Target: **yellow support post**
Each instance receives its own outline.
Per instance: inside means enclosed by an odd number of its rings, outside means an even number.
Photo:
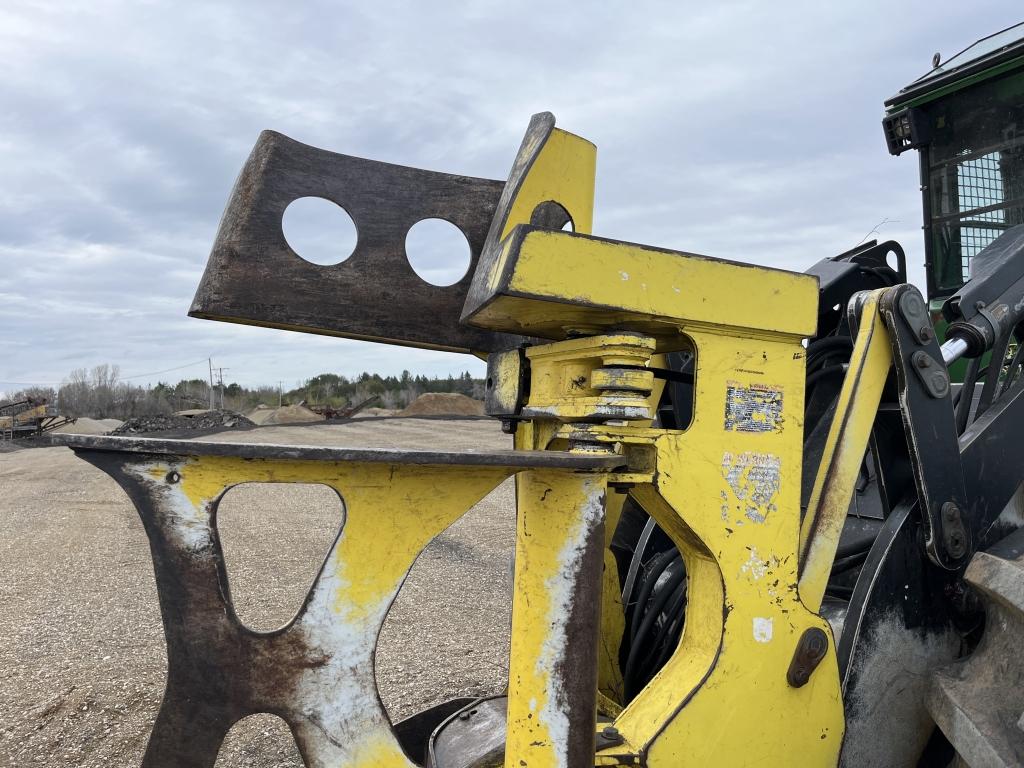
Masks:
[[[560,473],[537,470],[521,473],[518,478],[517,531],[509,680],[509,700],[505,768],[588,768],[593,762],[596,704],[601,571],[603,566],[605,475]]]

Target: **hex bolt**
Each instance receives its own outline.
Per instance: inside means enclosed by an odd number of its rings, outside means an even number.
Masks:
[[[620,745],[625,741],[616,727],[610,725],[604,727],[597,735],[597,749],[600,749],[611,746]]]
[[[928,368],[930,364],[929,359],[926,355],[921,355],[919,356],[915,355],[915,359],[914,361],[919,368],[924,369]]]
[[[927,343],[931,342],[934,337],[934,333],[931,327],[926,325],[921,327],[918,332],[918,337],[922,343]]]

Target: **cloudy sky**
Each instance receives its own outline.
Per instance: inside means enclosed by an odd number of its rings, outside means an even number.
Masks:
[[[595,141],[599,149],[595,234],[798,270],[861,242],[881,221],[880,236],[901,240],[915,266],[922,260],[916,160],[887,156],[879,123],[884,99],[928,69],[933,51],[948,57],[974,40],[1024,18],[1019,0],[960,2],[690,2],[646,3],[241,2],[5,0],[0,13],[0,391],[26,383],[57,383],[74,369],[112,362],[138,383],[205,374],[207,356],[228,369],[225,378],[246,384],[296,382],[323,371],[442,374],[483,368],[473,358],[189,319],[185,317],[231,186],[260,129],[271,128],[325,149],[413,166],[483,177],[504,178],[531,113],[550,109],[564,128]]]

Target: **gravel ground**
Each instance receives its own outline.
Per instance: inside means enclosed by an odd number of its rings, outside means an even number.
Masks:
[[[65,449],[50,447],[0,454],[0,515],[4,531],[0,544],[0,766],[138,766],[164,687],[166,657],[147,542],[135,511],[116,483]],[[378,683],[387,709],[394,720],[452,696],[484,694],[503,689],[506,676],[513,510],[512,481],[503,484],[422,552],[390,613],[378,649]],[[336,532],[339,520],[337,497],[316,486],[232,489],[222,502],[220,526],[239,615],[256,629],[272,628],[286,621],[297,607]],[[208,436],[207,440],[431,449],[510,448],[510,440],[490,420],[363,419],[350,423],[268,427]],[[285,723],[263,714],[241,721],[227,736],[216,767],[289,768],[302,765]]]

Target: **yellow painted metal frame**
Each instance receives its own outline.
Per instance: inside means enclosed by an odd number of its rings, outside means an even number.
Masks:
[[[697,357],[694,421],[684,433],[664,431],[657,437],[658,467],[654,483],[634,488],[634,495],[672,537],[682,553],[689,581],[686,624],[678,650],[653,680],[615,721],[633,755],[643,755],[650,766],[762,765],[835,765],[845,729],[834,643],[806,686],[793,689],[785,677],[801,634],[813,626],[832,636],[828,623],[805,606],[798,591],[797,547],[799,526],[804,371],[803,348],[797,336],[758,339],[690,329]],[[742,430],[728,427],[728,393],[776,391],[782,400],[771,429],[762,431],[751,421]]]
[[[570,422],[595,406],[587,386],[560,388],[564,404],[547,418],[564,422],[560,427],[537,417],[523,436],[523,447],[564,447],[563,441],[588,437],[607,446],[655,445],[657,470],[631,492],[673,538],[683,555],[689,579],[687,622],[679,648],[659,674],[614,720],[626,743],[597,753],[597,764],[702,765],[743,765],[755,754],[763,765],[835,765],[845,729],[834,641],[807,686],[793,688],[785,676],[801,635],[813,626],[831,636],[830,625],[803,602],[799,587],[800,484],[803,432],[804,347],[801,333],[749,332],[679,320],[678,328],[697,355],[695,419],[686,431],[651,429],[646,423],[589,425]],[[604,341],[613,349],[622,336],[614,334],[573,341],[580,357],[555,356],[566,372],[578,374]],[[789,292],[791,303],[814,303],[817,294],[803,281],[795,281]],[[510,691],[510,709],[537,697],[538,689],[520,685]],[[541,599],[534,588],[517,580],[516,598]],[[510,721],[508,736],[510,747],[527,731]],[[542,380],[537,387],[547,404],[554,393]],[[548,382],[566,380],[545,368],[540,376]],[[510,748],[505,765],[515,767],[518,751]],[[566,341],[546,346],[563,352]],[[531,350],[543,360],[545,346]],[[529,764],[561,765],[552,759]],[[614,679],[603,690],[614,695]],[[544,637],[541,624],[531,632]]]
[[[679,648],[652,682],[619,713],[613,724],[626,741],[597,753],[595,763],[664,766],[836,764],[845,730],[834,643],[806,686],[791,688],[785,676],[800,636],[812,626],[832,635],[828,623],[802,602],[799,590],[800,492],[805,354],[801,339],[814,334],[817,317],[817,283],[812,277],[569,233],[545,231],[527,226],[536,196],[503,222],[502,241],[492,245],[486,295],[468,307],[463,319],[489,329],[557,340],[554,344],[531,347],[531,392],[516,439],[517,448],[565,447],[566,439],[592,437],[597,445],[629,452],[641,444],[656,449],[656,467],[631,492],[670,534],[683,554],[689,581],[687,619]],[[595,348],[621,343],[623,330],[648,336],[654,353],[689,347],[697,359],[694,421],[685,432],[652,429],[639,411],[605,425],[571,423],[595,421]],[[505,766],[564,766],[557,743],[542,737],[523,758],[524,734],[533,733],[519,717],[510,718]],[[621,623],[604,620],[600,688],[612,710],[621,685],[609,649],[617,646]],[[544,590],[517,567],[515,603],[544,601]],[[526,679],[510,689],[510,712],[543,695],[541,686]],[[622,613],[607,569],[603,587],[605,612]],[[547,635],[543,622],[527,629],[535,644]],[[657,403],[660,388],[648,396],[648,419]],[[572,190],[573,177],[561,177],[561,186]],[[524,642],[513,629],[513,647]]]

